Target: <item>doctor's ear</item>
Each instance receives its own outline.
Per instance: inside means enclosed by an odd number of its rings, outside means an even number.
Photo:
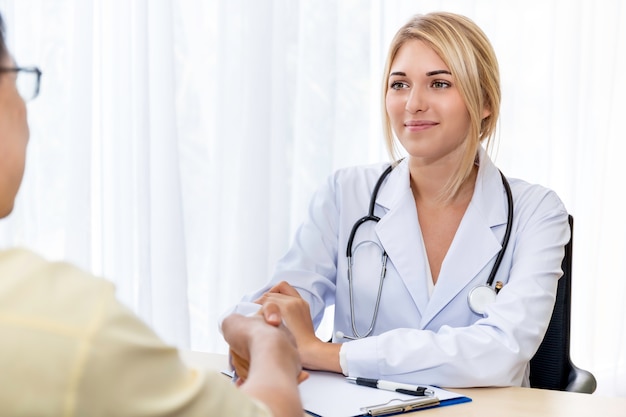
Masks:
[[[491,114],[491,110],[489,108],[485,107],[482,112],[482,116],[480,130],[481,134],[485,130],[485,126],[489,124]]]
[[[482,111],[482,122],[484,122],[492,113],[491,109],[487,106],[485,106]]]

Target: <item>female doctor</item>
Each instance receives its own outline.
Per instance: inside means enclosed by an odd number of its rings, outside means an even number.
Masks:
[[[528,385],[528,362],[539,347],[551,317],[565,246],[570,237],[566,210],[554,191],[502,175],[484,150],[494,133],[500,109],[499,69],[492,46],[480,28],[468,18],[446,12],[415,16],[398,31],[391,44],[385,67],[383,97],[386,144],[394,162],[342,169],[334,173],[312,198],[308,216],[297,232],[293,245],[280,261],[269,284],[245,300],[278,304],[287,326],[294,333],[303,364],[307,369],[333,371],[347,375],[453,387]],[[335,304],[333,344],[317,339],[314,331],[328,306]],[[408,156],[398,161],[393,133]]]

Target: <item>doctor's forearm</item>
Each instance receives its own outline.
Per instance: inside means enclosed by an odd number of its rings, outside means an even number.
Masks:
[[[327,343],[318,339],[317,342],[308,344],[308,345],[299,347],[300,354],[303,367],[307,369],[342,373],[339,357],[340,349],[342,345],[338,343]]]

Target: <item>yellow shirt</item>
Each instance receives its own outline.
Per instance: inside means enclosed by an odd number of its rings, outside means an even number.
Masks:
[[[51,263],[28,251],[22,250],[0,251],[0,416],[18,417],[75,416],[125,416],[270,416],[268,409],[248,397],[217,372],[206,374],[187,368],[180,359],[176,349],[163,343],[150,328],[116,300],[113,284],[96,278],[66,263]]]

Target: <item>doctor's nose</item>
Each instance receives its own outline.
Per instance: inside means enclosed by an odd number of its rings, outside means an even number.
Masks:
[[[425,111],[427,108],[426,100],[424,98],[423,94],[422,94],[416,90],[412,90],[407,99],[405,106],[405,110],[409,113],[413,114],[421,111]]]

